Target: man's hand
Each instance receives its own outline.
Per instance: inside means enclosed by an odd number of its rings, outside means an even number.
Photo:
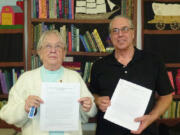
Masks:
[[[110,104],[110,100],[109,96],[95,96],[95,102],[101,111],[104,112],[108,109],[107,108]]]
[[[136,134],[141,134],[153,121],[153,117],[152,119],[151,115],[144,115],[144,116],[136,118],[135,121],[136,122],[140,122],[140,125],[137,131],[131,131],[131,133]]]
[[[92,106],[92,101],[90,97],[82,97],[84,98],[80,98],[79,101],[82,106],[83,111],[88,112],[89,112]]]

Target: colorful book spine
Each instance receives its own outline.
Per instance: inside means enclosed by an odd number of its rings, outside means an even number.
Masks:
[[[60,18],[59,9],[59,0],[56,0],[56,10],[57,18]]]
[[[63,18],[62,7],[62,0],[59,0],[59,18]]]
[[[85,31],[87,32],[85,34],[87,38],[89,43],[91,46],[93,52],[97,52],[97,49],[95,44],[93,40],[89,31]]]
[[[88,49],[84,40],[83,36],[81,34],[79,35],[81,42],[82,40],[82,43],[86,52],[88,52]]]
[[[88,52],[92,52],[92,49],[90,45],[86,36],[87,35],[83,35],[83,36],[85,43],[86,47],[87,45],[88,51]]]
[[[36,17],[39,18],[39,0],[36,0],[36,7],[35,5],[36,11]]]
[[[94,37],[97,42],[97,44],[99,47],[101,52],[106,52],[104,45],[101,39],[97,30],[98,29],[94,29],[93,32]]]
[[[72,18],[70,19],[74,19],[74,9],[75,5],[74,4],[74,0],[71,0],[71,14]]]
[[[8,94],[7,85],[5,80],[5,76],[1,70],[0,73],[0,81],[2,89],[3,94]]]
[[[168,76],[173,89],[175,89],[174,81],[172,73],[172,71],[168,71]],[[176,92],[173,92],[173,96],[175,93]]]
[[[68,33],[68,51],[71,52],[72,50],[72,35],[70,30]]]
[[[46,3],[47,5],[46,0],[39,0],[39,18],[47,18],[47,6]]]
[[[79,52],[80,50],[80,41],[79,32],[79,28],[76,28],[76,32],[75,30],[76,36],[76,41],[75,39],[76,43],[76,51]]]

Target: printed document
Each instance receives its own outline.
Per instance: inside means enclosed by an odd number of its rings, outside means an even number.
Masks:
[[[134,122],[135,118],[143,116],[147,107],[148,104],[151,96],[152,90],[146,88],[128,81],[121,79],[120,79],[116,87],[111,99],[111,105],[108,107],[106,112],[105,113],[104,118],[116,124],[126,128],[130,130],[137,130],[140,124],[139,122]]]
[[[79,126],[78,127],[79,115],[79,104],[78,100],[80,97],[80,84],[78,83],[61,83],[57,82],[53,83],[46,82],[48,83],[42,83],[41,98],[43,99],[44,103],[40,105],[40,129],[44,131],[71,131],[78,130]]]

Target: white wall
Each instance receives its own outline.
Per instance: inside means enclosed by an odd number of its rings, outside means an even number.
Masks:
[[[141,40],[142,42],[141,37],[141,0],[137,0],[137,48],[142,49],[142,45]]]

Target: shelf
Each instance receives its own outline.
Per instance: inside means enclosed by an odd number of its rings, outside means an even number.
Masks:
[[[71,23],[75,24],[78,23],[76,24],[83,23],[90,24],[88,23],[93,24],[103,24],[101,23],[105,24],[103,23],[108,23],[111,21],[107,19],[105,20],[89,20],[85,19],[81,20],[75,20],[71,19],[73,20],[67,19],[48,19],[50,18],[46,19],[41,19],[37,18],[36,20],[35,18],[30,20],[32,21],[30,22],[35,23],[43,23],[41,22],[50,23]]]
[[[105,52],[101,53],[103,52],[67,52],[67,55],[76,56],[105,56],[111,54],[107,52]],[[34,50],[32,50],[32,54],[35,55],[38,53]]]
[[[176,100],[180,100],[180,95],[173,95],[173,99]]]
[[[95,52],[67,52],[67,55],[80,56],[105,56],[109,54],[111,53],[103,52],[105,53]]]
[[[0,62],[0,67],[22,67],[26,64],[24,62]]]
[[[150,30],[144,29],[143,32],[145,34],[180,34],[180,30]]]
[[[0,99],[7,99],[8,98],[8,94],[2,94],[1,96],[0,94]]]
[[[170,119],[159,119],[157,120],[157,124],[164,123],[162,124],[167,124],[165,125],[172,127],[170,126],[174,126],[179,123],[180,123],[180,118],[174,118]]]
[[[14,126],[15,125],[10,125],[5,122],[1,120],[0,121],[0,128],[12,128],[16,130],[17,131],[21,131],[21,129]]]
[[[144,0],[144,2],[150,2],[148,1],[159,2],[179,2],[179,0]]]
[[[165,67],[172,68],[180,68],[180,63],[169,63],[165,64],[167,66]]]
[[[24,29],[0,29],[0,34],[11,34],[24,33]]]

